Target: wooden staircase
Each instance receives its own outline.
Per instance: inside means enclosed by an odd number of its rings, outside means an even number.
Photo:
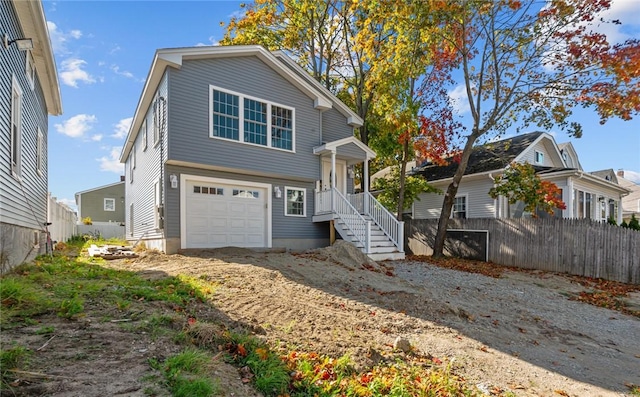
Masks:
[[[368,192],[352,195],[345,197],[335,189],[316,192],[316,210],[313,221],[319,222],[333,220],[334,227],[343,240],[350,242],[360,249],[374,261],[388,260],[401,260],[405,258],[403,243],[404,223],[396,220],[394,216],[390,213]]]

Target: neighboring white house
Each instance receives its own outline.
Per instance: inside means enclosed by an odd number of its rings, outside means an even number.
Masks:
[[[636,218],[640,220],[640,185],[630,180],[624,178],[624,170],[617,170],[617,180],[620,185],[630,190],[630,193],[622,199],[623,219],[628,223],[634,213]]]
[[[550,134],[542,132],[533,132],[475,147],[457,193],[452,211],[452,217],[463,218],[515,218],[531,216],[523,211],[523,203],[509,204],[505,197],[491,198],[488,193],[498,175],[502,174],[511,162],[527,162],[533,165],[541,179],[553,182],[562,190],[562,199],[566,205],[566,210],[557,210],[555,216],[566,218],[587,218],[602,221],[612,218],[618,223],[622,222],[623,213],[621,204],[624,197],[630,193],[626,187],[619,185],[614,170],[606,170],[593,173],[585,172],[582,168],[577,154],[571,143],[558,145]],[[438,166],[428,162],[413,169],[411,174],[423,176],[432,185],[444,191],[450,183],[458,165],[454,160],[445,166]],[[412,214],[413,219],[439,218],[444,195],[435,194],[421,194],[413,205]]]

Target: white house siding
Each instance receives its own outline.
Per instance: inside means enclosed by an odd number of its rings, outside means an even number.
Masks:
[[[542,139],[534,145],[529,147],[522,153],[522,157],[520,159],[521,162],[528,162],[529,164],[543,166],[552,167],[556,166],[561,168],[563,165],[561,159],[559,159],[557,153],[553,147],[553,145],[548,139]],[[535,162],[535,152],[537,151],[543,153],[544,157],[544,162],[541,164]]]
[[[488,195],[489,190],[493,186],[493,182],[488,175],[474,179],[463,178],[456,196],[467,196],[467,218],[492,218],[496,217],[495,208],[495,200]],[[438,194],[428,193],[419,195],[420,200],[414,203],[414,208],[413,219],[422,219],[439,218],[442,205],[444,198],[444,194]],[[444,192],[446,191],[448,184],[440,184],[436,186]]]

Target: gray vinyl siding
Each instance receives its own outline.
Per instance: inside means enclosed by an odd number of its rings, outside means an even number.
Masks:
[[[125,201],[124,196],[125,186],[124,182],[116,185],[100,188],[80,194],[80,204],[79,213],[82,218],[90,217],[93,222],[116,222],[118,223],[125,222]],[[115,211],[104,211],[104,198],[110,198],[115,200]]]
[[[134,172],[133,183],[130,179],[130,167],[131,155],[126,159],[125,168],[126,213],[125,217],[127,225],[126,230],[126,238],[140,238],[143,234],[145,238],[153,238],[162,237],[164,230],[156,228],[155,184],[158,180],[163,187],[162,191],[166,193],[166,181],[161,176],[161,168],[167,157],[167,134],[161,130],[158,145],[154,144],[154,131],[153,102],[147,111],[145,117],[147,128],[147,144],[146,151],[143,147],[143,134],[138,134],[132,151],[135,151],[136,166]],[[167,98],[167,75],[165,74],[158,87],[156,97],[162,97]],[[130,203],[134,203],[133,229],[134,233],[130,234]]]
[[[456,196],[467,196],[467,218],[495,218],[495,201],[488,195],[489,189],[494,185],[487,175],[487,180],[470,180],[463,178]],[[440,216],[442,205],[444,198],[444,194],[440,194],[429,193],[419,195],[420,200],[414,202],[413,219],[428,219],[437,218]],[[449,184],[439,184],[435,186],[445,192]]]
[[[339,140],[353,135],[353,127],[348,125],[345,116],[343,115],[334,108],[325,111],[322,115],[322,127],[323,132],[322,137],[322,142],[329,142]]]
[[[185,161],[207,165],[247,170],[277,176],[316,180],[319,173],[319,161],[312,151],[319,141],[319,111],[313,108],[313,100],[303,93],[255,56],[185,61],[180,70],[169,68],[169,160]],[[209,117],[210,85],[286,106],[295,108],[295,152],[274,149],[213,138],[209,137]]]
[[[215,178],[265,183],[280,187],[283,192],[282,198],[272,197],[272,239],[302,239],[329,238],[329,229],[327,225],[322,223],[313,223],[312,218],[315,210],[314,205],[314,196],[315,182],[304,182],[279,178],[268,178],[251,175],[244,175],[218,171],[213,171],[187,167],[167,165],[166,171],[167,175],[174,174],[180,179],[181,174],[200,176]],[[166,194],[166,228],[167,238],[173,238],[180,237],[180,190],[183,186],[178,189],[167,189]],[[284,186],[306,189],[306,217],[284,217]]]
[[[0,219],[3,223],[42,230],[47,219],[48,186],[47,181],[47,143],[48,117],[43,93],[36,75],[33,90],[25,74],[26,52],[19,51],[15,44],[6,48],[0,48],[0,157],[5,160],[0,163]],[[22,91],[21,132],[20,147],[20,170],[18,179],[13,176],[10,166],[10,131],[12,82],[14,75]],[[3,31],[10,38],[23,37],[12,3],[3,0],[0,4],[0,18]],[[42,172],[38,174],[36,166],[38,126],[43,135],[43,145]]]

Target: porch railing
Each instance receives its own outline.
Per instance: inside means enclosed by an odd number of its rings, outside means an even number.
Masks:
[[[371,221],[366,220],[354,206],[349,201],[346,197],[336,189],[316,191],[316,214],[333,213],[343,222],[348,231],[350,231],[357,243],[361,243],[365,253],[370,253],[371,227]]]
[[[354,207],[358,209],[360,213],[368,215],[373,220],[395,245],[400,252],[404,252],[404,222],[400,221],[391,213],[369,192],[360,193],[349,195],[349,200]]]

